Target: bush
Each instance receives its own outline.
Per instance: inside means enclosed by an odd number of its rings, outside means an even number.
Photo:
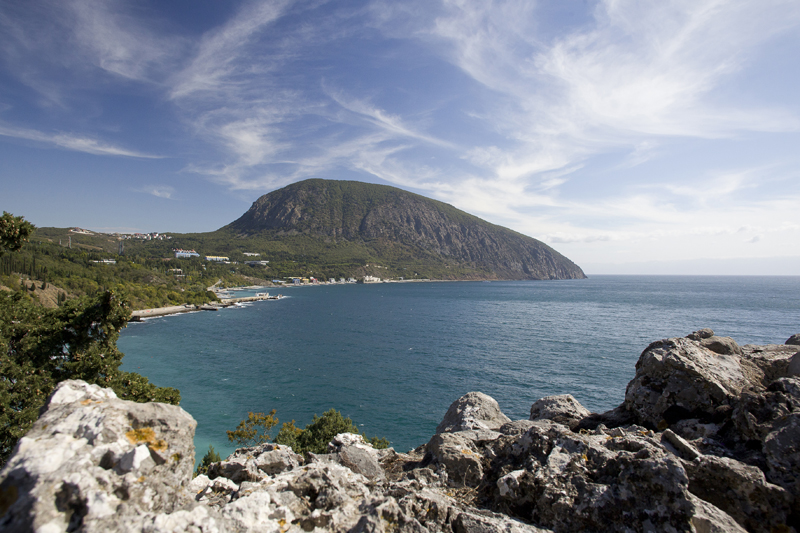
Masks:
[[[123,355],[115,345],[120,331],[126,324],[130,313],[129,306],[112,291],[108,291],[97,297],[68,300],[56,309],[45,309],[19,293],[0,293],[0,464],[4,463],[13,450],[18,439],[24,435],[38,417],[39,411],[58,382],[69,379],[80,379],[90,383],[112,388],[120,398],[141,402],[158,401],[177,405],[181,398],[177,389],[155,386],[140,374],[119,371]]]
[[[284,423],[279,432],[275,438],[276,443],[289,446],[297,453],[302,453],[298,439],[301,434],[302,434],[303,430],[295,426],[295,420],[290,421],[292,422]]]
[[[209,445],[208,452],[204,456],[201,461],[195,473],[195,477],[202,474],[207,474],[209,468],[211,464],[221,461],[220,455],[215,451],[212,445]]]
[[[278,423],[278,419],[274,416],[277,411],[273,410],[269,414],[249,412],[247,420],[242,420],[234,431],[227,431],[227,435],[230,442],[234,442],[242,446],[250,447],[269,442],[271,438],[267,432]]]
[[[291,446],[294,451],[301,454],[308,452],[320,454],[327,452],[327,445],[337,434],[344,433],[361,434],[350,418],[346,418],[338,411],[331,409],[320,417],[314,416],[312,422],[302,430],[295,427],[293,421],[289,424],[284,424],[275,440],[276,443]],[[374,437],[370,439],[365,439],[377,448],[387,448],[389,444],[388,439]]]

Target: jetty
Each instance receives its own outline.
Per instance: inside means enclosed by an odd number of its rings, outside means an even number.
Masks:
[[[237,303],[252,302],[256,301],[271,300],[276,300],[284,298],[282,295],[278,295],[272,296],[268,293],[263,294],[247,297],[220,298],[220,304],[227,305],[231,305]]]
[[[198,311],[216,311],[239,303],[269,300],[278,300],[284,298],[283,294],[272,296],[268,293],[264,293],[253,296],[237,298],[220,298],[218,302],[213,302],[200,305],[186,304],[178,306],[171,306],[133,311],[130,322],[138,322],[148,318]]]
[[[197,306],[190,304],[186,304],[178,306],[170,306],[164,307],[139,310],[132,311],[131,321],[136,322],[146,318],[169,315],[189,312],[197,310]]]

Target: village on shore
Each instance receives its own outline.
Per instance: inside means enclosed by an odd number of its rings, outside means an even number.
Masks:
[[[268,300],[279,300],[285,298],[283,294],[272,295],[267,292],[257,292],[252,296],[236,297],[232,292],[239,291],[249,291],[266,289],[270,287],[258,285],[227,288],[219,287],[219,283],[207,288],[216,295],[218,301],[200,305],[188,304],[147,309],[136,310],[132,312],[131,321],[137,322],[151,318],[182,313],[201,311],[215,311],[243,303]],[[310,286],[353,284],[361,284],[430,282],[430,279],[383,279],[373,276],[367,275],[361,278],[330,278],[326,281],[311,277],[290,277],[285,280],[276,279],[271,281],[271,286],[291,288]]]

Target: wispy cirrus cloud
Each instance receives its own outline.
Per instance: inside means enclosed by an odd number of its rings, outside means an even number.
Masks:
[[[167,199],[171,199],[175,193],[174,187],[166,185],[146,185],[133,191],[151,195],[160,198]]]
[[[161,21],[153,18],[148,20],[141,17],[142,12],[122,0],[33,0],[9,6],[0,12],[0,58],[15,74],[19,80],[42,96],[50,104],[66,107],[79,89],[98,82],[107,83],[102,77],[121,78],[127,81],[142,81],[159,83],[164,74],[175,67],[183,54],[187,44],[186,39],[176,35],[157,31]]]
[[[11,137],[39,142],[75,151],[98,155],[119,156],[148,159],[160,159],[164,156],[148,154],[120,147],[95,139],[72,133],[47,133],[34,130],[13,127],[0,124],[0,136]]]
[[[234,103],[242,103],[240,91],[247,92],[254,78],[259,78],[270,71],[270,56],[262,56],[256,65],[252,60],[250,47],[258,40],[265,28],[276,22],[292,4],[292,0],[279,0],[274,2],[252,2],[244,5],[235,16],[220,27],[212,30],[202,37],[189,64],[173,77],[169,94],[172,99],[179,99],[203,93],[214,99],[223,94],[235,98]]]
[[[320,0],[237,1],[217,10],[222,19],[199,15],[188,22],[157,3],[143,5],[127,0],[30,0],[0,9],[0,66],[19,98],[0,97],[0,134],[96,155],[157,158],[134,147],[143,139],[204,179],[201,186],[241,192],[235,198],[265,192],[308,177],[346,178],[395,184],[448,202],[497,223],[575,250],[605,246],[634,253],[644,241],[680,244],[680,234],[701,251],[700,242],[750,243],[753,250],[779,246],[777,235],[762,228],[781,228],[784,236],[795,235],[798,159],[788,147],[800,134],[800,109],[786,79],[798,80],[790,55],[799,50],[800,6],[795,0],[672,0],[644,3],[633,0],[594,0],[583,4],[518,0],[367,0],[355,3]],[[150,185],[137,191],[163,198],[174,198],[179,194],[168,186]],[[167,176],[150,178],[156,183],[170,183]]]
[[[799,119],[769,105],[745,107],[720,104],[710,95],[746,64],[754,47],[776,35],[798,26],[800,10],[795,2],[773,0],[768,7],[743,1],[660,2],[652,5],[626,0],[598,2],[593,22],[548,42],[541,40],[535,27],[536,11],[531,2],[513,1],[496,4],[464,1],[445,2],[445,13],[438,17],[428,33],[444,44],[444,55],[476,81],[507,97],[483,117],[490,126],[504,133],[511,144],[487,166],[498,178],[529,178],[536,173],[565,165],[614,147],[631,147],[640,162],[656,136],[681,136],[711,138],[730,135],[737,131],[792,131],[800,127]]]
[[[71,0],[66,2],[59,2],[61,6],[71,17],[71,30],[70,41],[76,42],[88,61],[106,72],[133,80],[158,82],[168,68],[176,65],[188,44],[187,40],[177,35],[159,32],[155,29],[160,25],[158,20],[145,20],[135,14],[132,6],[124,2],[101,0]]]
[[[456,144],[443,140],[413,129],[405,123],[401,117],[389,113],[364,100],[350,98],[339,92],[326,89],[325,93],[340,106],[362,118],[386,133],[389,137],[407,138],[454,150],[459,148]]]

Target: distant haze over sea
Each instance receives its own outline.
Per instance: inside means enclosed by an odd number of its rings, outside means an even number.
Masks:
[[[786,257],[710,259],[675,260],[623,263],[619,264],[582,262],[581,265],[588,276],[597,275],[716,275],[725,276],[734,275],[793,276],[800,275],[800,256],[788,256]]]

